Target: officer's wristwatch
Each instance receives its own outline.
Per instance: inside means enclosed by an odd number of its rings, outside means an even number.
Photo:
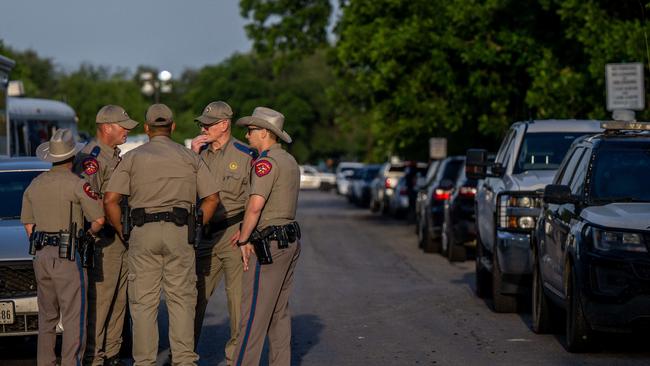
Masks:
[[[237,240],[236,245],[239,247],[243,246],[249,243],[251,241],[248,239],[245,241],[238,241]]]

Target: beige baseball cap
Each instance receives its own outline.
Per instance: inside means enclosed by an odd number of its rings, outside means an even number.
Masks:
[[[170,108],[163,104],[153,104],[147,109],[145,119],[147,124],[155,126],[164,126],[173,123],[173,114]]]
[[[201,116],[195,118],[195,120],[203,124],[210,125],[218,122],[224,119],[231,119],[233,115],[232,109],[226,102],[220,101],[215,101],[217,102],[212,102],[205,107],[203,111]]]
[[[121,106],[113,105],[106,105],[99,110],[96,116],[96,124],[111,123],[115,123],[128,130],[135,128],[139,123],[131,119],[125,110]]]

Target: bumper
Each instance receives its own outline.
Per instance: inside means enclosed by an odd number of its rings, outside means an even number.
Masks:
[[[650,329],[650,264],[645,261],[636,261],[620,259],[612,259],[595,255],[585,255],[580,269],[583,292],[583,304],[585,315],[593,329],[605,331],[629,331],[638,328]]]
[[[12,301],[15,307],[14,322],[11,324],[0,324],[0,337],[9,336],[20,336],[36,334],[38,333],[38,305],[36,296],[30,296],[32,297],[0,299],[1,302],[8,301]]]
[[[532,274],[532,252],[530,246],[530,234],[526,233],[519,233],[497,230],[497,241],[496,245],[498,258],[501,271],[505,274],[520,275],[527,275]]]

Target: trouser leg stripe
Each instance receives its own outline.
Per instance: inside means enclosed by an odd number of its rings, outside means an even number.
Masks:
[[[80,259],[77,255],[75,260],[80,276],[81,303],[80,316],[79,346],[76,353],[77,353],[76,358],[77,366],[81,366],[81,351],[82,347],[85,347],[84,341],[85,321],[85,301],[86,297],[85,288],[85,282],[83,268],[81,265]]]
[[[248,340],[251,330],[255,312],[256,305],[259,286],[259,282],[261,269],[259,262],[256,263],[254,282],[253,294],[251,304],[251,309],[249,317],[247,324],[245,333],[237,360],[237,366],[239,366],[242,364]]]

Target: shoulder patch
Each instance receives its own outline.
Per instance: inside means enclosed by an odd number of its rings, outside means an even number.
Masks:
[[[82,165],[84,174],[89,175],[89,176],[94,174],[98,171],[99,167],[99,162],[95,159],[96,158],[91,156],[83,160]]]
[[[98,157],[101,151],[101,148],[99,146],[95,146],[92,150],[90,154],[92,156],[96,158],[97,157]]]
[[[99,197],[98,193],[93,190],[89,183],[85,183],[83,186],[83,190],[86,195],[94,200],[97,200]]]
[[[240,151],[248,155],[254,159],[258,158],[258,154],[256,150],[249,147],[243,144],[238,142],[234,142],[233,145]]]
[[[254,166],[254,169],[255,173],[258,177],[262,177],[270,173],[272,169],[272,164],[267,160],[259,160],[261,161],[256,162]]]

